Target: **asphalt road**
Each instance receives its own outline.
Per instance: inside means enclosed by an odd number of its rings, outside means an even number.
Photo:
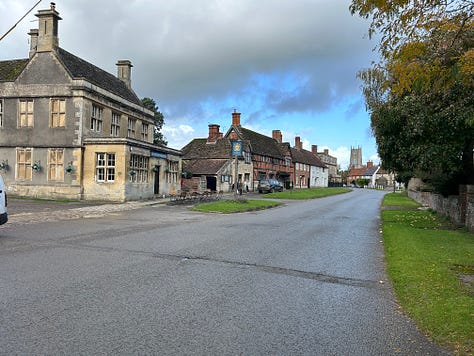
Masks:
[[[0,354],[72,354],[249,355],[436,355],[447,354],[428,340],[401,311],[396,302],[385,274],[383,250],[379,232],[379,210],[383,192],[367,190],[356,190],[348,194],[302,202],[289,202],[283,207],[257,212],[228,215],[194,213],[181,206],[151,205],[146,206],[124,205],[125,209],[112,209],[102,206],[55,210],[60,218],[50,211],[48,219],[34,219],[38,214],[12,216],[11,222],[0,228]],[[70,219],[65,219],[62,210],[69,210]]]

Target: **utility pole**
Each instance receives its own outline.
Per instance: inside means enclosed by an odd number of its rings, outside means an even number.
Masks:
[[[5,34],[0,37],[0,41],[10,33],[25,17],[43,0],[39,0],[31,9],[16,22]]]

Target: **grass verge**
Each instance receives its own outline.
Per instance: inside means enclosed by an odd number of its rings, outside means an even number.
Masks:
[[[286,190],[282,192],[278,192],[266,194],[262,194],[262,197],[276,199],[296,199],[294,200],[303,199],[311,199],[324,197],[339,194],[346,193],[352,190],[348,188],[314,188],[312,189],[302,189]]]
[[[414,319],[418,326],[436,342],[445,347],[449,348],[458,355],[472,355],[474,351],[474,270],[474,235],[464,230],[456,229],[445,219],[431,211],[407,210],[402,208],[413,204],[410,198],[392,192],[384,197],[383,205],[387,206],[395,203],[401,210],[382,210],[382,227],[388,274],[399,302],[410,317]]]
[[[224,200],[196,205],[192,210],[204,212],[227,213],[231,213],[252,211],[265,209],[277,206],[283,204],[278,202],[273,201],[259,200],[253,200],[239,199],[237,200]]]

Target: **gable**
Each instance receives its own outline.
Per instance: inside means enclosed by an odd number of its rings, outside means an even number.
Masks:
[[[51,52],[44,52],[40,53],[37,53],[29,62],[21,74],[18,78],[18,83],[23,85],[44,84],[65,84],[71,82],[71,78],[61,64],[57,60]]]
[[[117,77],[94,65],[74,55],[59,47],[58,47],[56,52],[58,60],[63,64],[65,68],[74,79],[84,79],[91,83],[96,85],[120,97],[138,105],[142,105],[141,101],[133,91],[127,87],[125,83]]]

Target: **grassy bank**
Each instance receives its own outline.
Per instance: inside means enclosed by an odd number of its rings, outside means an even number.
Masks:
[[[387,262],[387,270],[397,296],[403,308],[415,321],[423,332],[429,335],[433,340],[460,355],[472,355],[474,351],[474,286],[473,282],[474,272],[474,235],[464,230],[455,229],[447,220],[430,211],[416,210],[417,204],[407,197],[400,194],[393,193],[385,196],[383,205],[391,208],[382,211],[382,230]]]
[[[200,204],[192,208],[196,211],[207,212],[231,213],[251,211],[260,210],[269,208],[281,205],[281,203],[273,201],[261,200],[252,200],[240,199],[236,200],[224,200],[213,202]]]
[[[311,189],[300,189],[286,190],[282,192],[271,193],[267,194],[262,194],[262,197],[276,199],[311,199],[324,197],[339,194],[346,193],[351,191],[351,189],[345,188],[315,188]]]

